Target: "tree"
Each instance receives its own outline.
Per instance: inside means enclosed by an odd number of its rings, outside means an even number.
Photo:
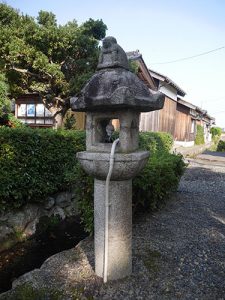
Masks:
[[[64,25],[58,25],[55,15],[52,12],[40,11],[36,19],[27,15],[20,14],[18,11],[5,4],[1,3],[0,8],[0,72],[3,72],[9,83],[11,97],[17,97],[19,94],[36,92],[40,94],[46,107],[52,112],[55,117],[57,127],[61,126],[63,118],[69,106],[69,97],[79,92],[82,86],[88,78],[92,75],[96,68],[99,50],[99,41],[104,38],[107,28],[103,21],[90,19],[79,26],[75,20],[71,21]]]
[[[9,88],[4,75],[0,73],[0,118],[2,118],[4,114],[10,112],[10,107],[11,107],[9,98],[8,97],[8,92]]]

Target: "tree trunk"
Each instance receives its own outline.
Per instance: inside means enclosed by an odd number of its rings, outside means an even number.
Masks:
[[[55,115],[54,119],[54,123],[53,127],[54,129],[58,129],[62,127],[63,125],[63,115],[60,113],[59,113]]]

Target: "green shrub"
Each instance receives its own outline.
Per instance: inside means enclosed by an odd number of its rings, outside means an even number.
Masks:
[[[225,141],[220,140],[217,146],[217,150],[215,151],[224,152],[225,152]]]
[[[151,152],[151,153],[155,153],[157,151],[170,151],[173,145],[173,139],[171,135],[171,134],[164,132],[141,132],[139,136],[139,144],[141,149],[147,150]]]
[[[5,126],[15,128],[23,128],[28,126],[24,124],[20,121],[20,120],[15,117],[14,114],[10,113],[7,113],[3,115],[0,119],[0,127],[3,126]]]
[[[172,192],[176,191],[179,183],[180,178],[183,174],[186,166],[183,160],[181,155],[177,155],[169,153],[165,151],[156,151],[149,159],[147,164],[144,169],[133,181],[133,203],[134,209],[141,206],[146,209],[151,210],[155,210],[161,207],[164,202],[165,202]]]
[[[173,141],[171,135],[166,133],[142,132],[140,135],[140,148],[152,151],[150,157],[146,166],[139,176],[133,180],[133,212],[140,206],[149,210],[154,210],[159,208],[165,201],[173,191],[175,191],[179,183],[180,178],[184,171],[186,166],[181,155],[169,154]],[[83,223],[85,224],[85,228],[89,233],[93,233],[93,181],[84,174],[83,170],[79,169],[77,173],[79,180],[79,185],[75,186],[77,190],[76,194],[79,195],[79,206]]]
[[[0,133],[0,209],[4,210],[17,208],[28,202],[44,202],[47,196],[62,190],[69,189],[72,185],[77,198],[82,222],[83,222],[87,232],[91,233],[93,229],[93,178],[86,175],[77,161],[76,156],[76,152],[85,150],[85,131],[63,130],[59,131],[24,128],[18,128],[14,129],[1,127]],[[176,190],[180,178],[184,171],[185,167],[182,157],[169,153],[173,141],[171,136],[166,133],[152,133],[140,133],[140,148],[150,150],[151,154],[147,165],[142,172],[133,182],[133,206],[135,208],[141,205],[146,208],[151,209],[158,209],[171,192]]]
[[[212,133],[212,138],[216,137],[214,136],[219,136],[220,137],[222,133],[222,129],[219,127],[212,127],[210,130],[211,135]]]
[[[76,198],[78,202],[78,207],[80,214],[81,222],[83,223],[85,231],[91,234],[93,233],[94,215],[94,181],[92,177],[88,176],[87,175],[84,171],[79,164],[78,165],[77,163],[75,172],[76,176],[76,181],[80,184],[76,184],[73,189],[76,195]]]
[[[204,130],[202,126],[201,125],[197,125],[197,130],[195,139],[195,143],[196,145],[200,145],[204,144]]]
[[[77,165],[76,152],[81,151],[85,149],[85,133],[78,131],[60,131],[24,128],[14,128],[0,127],[0,210],[5,210],[11,208],[17,208],[24,204],[32,201],[43,202],[47,196],[61,190],[67,189],[75,182],[76,178],[74,171]]]
[[[70,111],[67,111],[64,122],[63,126],[65,130],[71,130],[71,129],[75,130],[76,124],[76,119],[74,114],[71,114],[73,113],[69,110]]]
[[[212,127],[210,130],[211,135],[212,133],[212,138],[214,145],[212,146],[212,150],[216,151],[215,150],[217,149],[219,141],[220,141],[220,138],[222,133],[222,129],[219,127]]]

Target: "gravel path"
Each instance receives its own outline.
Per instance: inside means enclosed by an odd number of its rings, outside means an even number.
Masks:
[[[198,160],[192,160],[181,181],[176,198],[171,201],[162,211],[136,221],[133,232],[134,240],[134,275],[130,280],[118,285],[118,289],[114,289],[109,298],[110,287],[101,290],[98,299],[207,299],[211,300],[220,299],[225,299],[225,162]]]
[[[51,287],[51,284],[62,288],[68,295],[60,299],[71,299],[69,291],[70,286],[75,286],[74,274],[78,277],[78,273],[87,275],[82,290],[87,295],[93,295],[94,299],[115,300],[133,299],[199,299],[210,300],[225,299],[225,162],[217,162],[198,159],[191,161],[189,166],[181,181],[177,195],[159,212],[152,214],[140,215],[135,221],[133,228],[133,275],[128,278],[105,284],[94,275],[93,270],[89,262],[93,262],[93,241],[85,241],[81,247],[86,255],[82,254],[81,259],[75,264],[74,259],[70,259],[74,253],[74,249],[63,252],[51,258],[42,266],[41,271],[37,270],[23,278],[20,283],[28,281],[33,282],[33,285]],[[84,297],[79,299],[93,299]]]

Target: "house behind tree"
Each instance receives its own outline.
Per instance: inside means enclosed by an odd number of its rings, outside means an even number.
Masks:
[[[194,144],[197,125],[201,125],[204,129],[204,134],[206,143],[211,141],[210,129],[213,123],[215,125],[215,119],[210,116],[206,111],[183,99],[186,94],[177,84],[168,77],[158,72],[151,69],[148,69],[139,51],[127,52],[128,59],[136,63],[137,65],[137,74],[140,79],[144,81],[152,93],[160,90],[165,96],[165,103],[163,109],[156,111],[144,113],[141,113],[140,122],[140,131],[155,131],[168,132],[173,136],[175,144],[185,146],[190,146]],[[45,107],[40,96],[37,94],[24,94],[17,98],[15,104],[15,116],[23,122],[27,124],[31,127],[40,127],[45,128],[54,127],[54,118],[50,111]],[[76,129],[85,129],[85,113],[75,112],[76,124]],[[118,129],[120,125],[115,122],[115,125]]]

